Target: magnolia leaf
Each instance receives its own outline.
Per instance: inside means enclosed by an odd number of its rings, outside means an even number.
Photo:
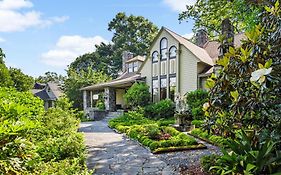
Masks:
[[[235,54],[235,49],[233,47],[229,47],[229,52],[233,57]]]
[[[266,6],[264,7],[266,11],[271,13],[272,11],[270,7]]]
[[[225,69],[228,65],[230,60],[230,58],[225,56],[226,57],[222,57],[224,58],[218,60],[217,63],[219,65],[223,66]]]
[[[272,59],[270,59],[270,60],[266,62],[264,67],[267,69],[270,68],[271,64],[272,66]]]
[[[277,0],[275,4],[275,8],[276,10],[280,8],[279,6],[280,4],[279,5],[279,0]]]
[[[260,63],[258,63],[258,65],[259,69],[263,69],[265,67]]]
[[[247,57],[245,56],[241,56],[240,58],[243,63],[245,63],[247,61]]]
[[[210,89],[214,87],[215,85],[215,81],[210,78],[208,79],[207,79],[206,83],[206,87]]]
[[[237,90],[235,91],[231,91],[230,93],[234,100],[235,103],[238,99],[239,94]]]

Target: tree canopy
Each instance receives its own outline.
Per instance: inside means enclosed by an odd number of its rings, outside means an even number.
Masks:
[[[199,0],[193,5],[187,5],[187,10],[179,14],[179,21],[190,20],[194,20],[194,29],[193,27],[194,32],[200,28],[205,28],[210,36],[213,37],[219,34],[221,30],[221,23],[223,19],[229,18],[232,22],[236,33],[243,32],[252,29],[255,25],[259,23],[259,19],[258,15],[261,10],[261,6],[253,5],[254,1],[250,0],[237,0],[233,1],[221,0]]]
[[[11,79],[13,82],[13,87],[15,88],[19,91],[27,91],[31,89],[34,85],[34,81],[33,77],[26,75],[19,69],[17,68],[10,68],[9,71],[11,78]]]
[[[122,67],[122,55],[123,51],[129,51],[137,55],[142,55],[146,54],[149,47],[153,39],[156,35],[159,29],[151,22],[147,19],[141,16],[136,16],[132,15],[128,16],[123,12],[118,14],[108,23],[108,30],[113,32],[113,37],[110,44],[101,43],[100,45],[96,45],[96,51],[92,53],[88,53],[78,57],[70,66],[69,69],[74,70],[79,73],[81,71],[87,71],[88,67],[90,67],[96,71],[102,71],[108,75],[113,77],[117,76],[118,71],[120,71]]]
[[[53,72],[47,71],[49,72],[45,72],[45,74],[40,76],[34,80],[37,81],[35,82],[42,83],[55,82],[61,84],[63,84],[63,82],[65,79],[65,77],[61,75],[59,75],[55,72]]]

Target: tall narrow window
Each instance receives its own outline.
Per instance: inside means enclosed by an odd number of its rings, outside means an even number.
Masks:
[[[153,79],[152,82],[152,92],[153,98],[152,96],[153,102],[157,102],[158,90],[159,85],[158,84],[158,79]]]
[[[133,63],[129,63],[128,66],[128,71],[129,73],[133,72]]]
[[[166,38],[162,38],[160,42],[160,50],[161,60],[166,60],[167,58],[168,44],[168,40]]]
[[[158,76],[158,53],[156,50],[154,53],[153,51],[152,58],[152,76],[154,77]]]
[[[173,102],[175,99],[175,94],[176,90],[175,92],[176,88],[176,77],[170,77],[169,84],[170,88],[169,89],[169,97]]]
[[[160,88],[160,100],[166,99],[167,97],[167,78],[165,77],[166,78],[161,78],[160,83],[161,87]]]
[[[167,73],[166,68],[167,70],[166,66],[166,62],[168,61],[161,61],[161,75],[166,75]]]
[[[169,73],[171,74],[175,74],[176,72],[176,62],[177,52],[177,48],[174,46],[172,46],[169,50],[169,65],[170,65],[169,69]]]
[[[136,72],[138,69],[138,62],[133,62],[133,72]]]

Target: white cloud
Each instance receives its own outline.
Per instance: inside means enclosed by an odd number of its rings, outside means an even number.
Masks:
[[[41,57],[41,61],[46,64],[49,65],[56,67],[64,67],[64,68],[72,62],[79,56],[83,54],[95,51],[95,46],[96,44],[100,44],[101,42],[108,43],[108,41],[104,39],[100,36],[90,37],[83,37],[78,35],[75,35],[71,36],[61,36],[57,42],[54,48],[45,53],[43,53]]]
[[[191,39],[194,35],[194,33],[192,32],[190,33],[185,34],[182,36],[188,39]]]
[[[61,23],[68,19],[68,17],[67,16],[57,17],[52,17],[45,19],[42,17],[42,13],[37,11],[31,10],[27,10],[29,11],[22,12],[21,9],[25,8],[29,8],[33,7],[33,5],[30,1],[26,0],[4,0],[0,2],[0,32],[10,32],[23,31],[31,27],[44,27],[49,26],[55,23]]]
[[[5,39],[0,37],[0,43],[2,43],[6,41]]]
[[[172,10],[179,12],[181,12],[185,10],[186,10],[186,5],[191,5],[195,4],[196,0],[163,0],[163,2],[172,8]]]
[[[30,1],[26,0],[2,0],[0,3],[0,9],[8,10],[17,9],[24,8],[28,8],[33,7],[33,5]]]

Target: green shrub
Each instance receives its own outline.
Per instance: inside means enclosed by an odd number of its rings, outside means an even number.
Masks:
[[[0,88],[0,140],[0,172],[4,174],[56,174],[51,172],[51,169],[57,167],[61,166],[60,170],[61,174],[83,174],[87,173],[87,169],[85,169],[85,146],[82,134],[77,132],[79,121],[74,111],[68,108],[69,105],[65,103],[61,103],[56,108],[52,108],[45,112],[43,107],[43,103],[40,99],[35,97],[30,92],[18,92],[13,89]],[[78,158],[80,162],[75,162]],[[70,172],[71,166],[73,168]]]
[[[106,106],[105,108],[105,104],[103,100],[98,100],[96,104],[96,108],[98,108],[100,110],[105,110]]]
[[[208,100],[208,92],[200,89],[198,90],[197,90],[187,93],[186,98],[186,102],[189,107],[190,107],[193,118],[197,120],[201,120],[204,119],[204,113],[202,109],[203,108],[203,104],[207,102]]]
[[[144,83],[134,83],[128,90],[125,95],[124,97],[126,102],[130,107],[135,108],[139,107],[143,107],[149,104],[150,100],[150,98],[149,87]]]
[[[201,165],[204,171],[204,172],[208,172],[214,174],[215,172],[213,169],[211,172],[210,168],[215,165],[215,163],[217,160],[219,156],[220,155],[211,154],[213,155],[209,155],[201,157],[200,160]]]
[[[144,108],[144,113],[145,117],[151,118],[153,119],[170,118],[174,116],[175,105],[174,104],[170,99],[166,99],[161,101],[160,102],[149,105]]]
[[[204,123],[204,121],[202,120],[194,120],[192,121],[192,125],[193,125],[197,128],[201,127]]]

